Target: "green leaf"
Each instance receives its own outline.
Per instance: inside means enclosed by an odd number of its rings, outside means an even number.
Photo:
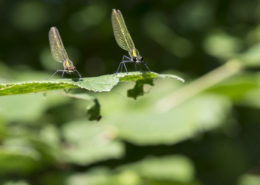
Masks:
[[[176,79],[182,82],[184,82],[184,79],[181,78],[175,75],[169,74],[160,74],[153,72],[142,73],[138,72],[130,72],[128,73],[118,73],[117,76],[118,77],[120,81],[136,81],[146,79],[154,79],[159,78],[163,79],[167,78],[172,79]]]
[[[136,163],[125,166],[121,169],[134,171],[138,174],[143,178],[146,178],[160,180],[174,181],[183,182],[188,182],[193,180],[195,171],[193,166],[191,162],[188,158],[185,157],[180,155],[175,155],[177,156],[155,157],[149,157],[141,161],[137,162]]]
[[[7,182],[6,182],[2,185],[29,185],[27,182],[23,181],[9,181]]]
[[[256,44],[251,47],[245,52],[239,57],[241,57],[241,61],[243,61],[243,64],[248,67],[259,67],[260,65],[260,44]]]
[[[64,151],[66,159],[65,160],[69,162],[77,164],[82,165],[90,164],[98,161],[113,158],[117,158],[121,157],[124,153],[124,148],[121,142],[115,140],[116,133],[116,129],[112,126],[100,124],[89,124],[87,120],[83,120],[81,121],[77,121],[71,122],[67,124],[63,127],[63,134],[66,142],[66,146],[64,147]]]
[[[129,109],[126,111],[118,112],[124,108],[117,107],[116,115],[101,120],[114,125],[117,127],[119,137],[130,142],[140,145],[169,144],[174,144],[195,136],[200,133],[213,129],[219,126],[225,119],[230,109],[230,101],[225,97],[214,95],[200,95],[202,96],[195,97],[188,101],[176,107],[169,111],[164,111],[164,105],[157,106],[159,105],[150,104],[145,101],[146,105],[140,108],[127,103],[128,107],[133,106],[134,110]]]
[[[89,116],[89,120],[95,120],[99,121],[101,119],[100,110],[100,105],[98,100],[96,99],[94,99],[93,104],[88,107],[87,108],[87,112]]]
[[[20,121],[33,122],[33,124],[37,124],[38,122],[36,121],[46,111],[46,109],[52,106],[56,106],[68,102],[68,99],[63,97],[64,96],[60,96],[49,94],[48,93],[47,99],[44,95],[40,94],[32,94],[30,95],[26,94],[22,94],[24,95],[4,96],[0,97],[0,117],[3,118],[8,121]]]
[[[246,174],[242,176],[241,176],[239,180],[239,183],[237,184],[242,185],[259,185],[260,183],[260,176],[255,174]]]
[[[97,77],[83,78],[82,80],[78,81],[74,81],[70,79],[44,80],[46,81],[32,81],[13,83],[6,83],[0,84],[0,96],[3,95],[23,94],[28,93],[44,92],[44,91],[61,89],[80,88],[87,90],[96,92],[109,91],[118,83],[119,79],[114,75],[105,75],[103,76]]]
[[[127,93],[128,97],[134,98],[135,99],[139,96],[141,96],[145,94],[144,89],[143,89],[145,84],[147,84],[153,86],[153,79],[156,78],[169,78],[176,79],[183,82],[185,81],[181,78],[177,76],[173,75],[161,75],[154,73],[142,73],[144,74],[138,73],[132,73],[131,75],[123,74],[124,76],[120,78],[120,81],[134,81],[136,82],[134,87],[133,88],[128,90]]]
[[[20,147],[13,147],[5,146],[0,148],[0,174],[16,173],[19,174],[26,174],[31,172],[36,169],[37,169],[38,166],[40,161],[40,157],[39,153],[34,150],[30,148]]]
[[[237,55],[240,50],[242,47],[242,43],[240,39],[221,31],[217,31],[219,32],[215,32],[209,35],[204,42],[204,48],[207,53],[218,58],[223,59],[229,59]]]
[[[142,160],[134,163],[121,166],[113,170],[105,168],[97,168],[87,172],[88,173],[77,173],[70,176],[66,179],[66,184],[71,185],[77,184],[78,185],[82,185],[86,184],[93,185],[113,185],[117,184],[124,185],[129,185],[152,184],[182,184],[189,185],[194,184],[194,168],[190,160],[184,156],[178,155],[172,155],[174,156],[158,157],[149,157]]]
[[[80,99],[88,101],[92,101],[92,105],[91,103],[87,108],[87,112],[89,120],[99,120],[101,119],[100,110],[100,105],[98,99],[95,98],[95,97],[85,93],[74,93],[76,94],[68,93],[57,93],[59,94],[73,98]]]
[[[38,129],[37,133],[33,132],[27,128],[26,130],[23,126],[11,128],[8,131],[8,137],[3,140],[0,149],[0,173],[9,173],[28,174],[44,168],[49,166],[53,164],[61,159],[60,147],[60,143],[57,128],[52,125],[46,125],[43,129]]]
[[[207,90],[207,92],[215,93],[229,97],[231,100],[236,101],[241,100],[246,94],[252,90],[256,89],[258,85],[258,81],[257,80],[256,75],[254,75],[243,73],[244,74],[237,75],[230,78],[214,86]]]
[[[110,175],[112,175],[108,172],[111,172],[106,168],[100,168],[92,170],[90,172],[86,173],[78,173],[71,175],[67,177],[66,178],[66,185],[87,185],[85,184],[92,185],[110,185],[109,181],[110,179]]]
[[[147,84],[153,86],[153,80],[151,79],[142,79],[144,80],[140,80],[136,81],[135,86],[134,85],[133,89],[129,89],[127,92],[128,97],[131,97],[135,99],[139,96],[145,95],[144,94],[144,90],[143,88],[145,84]]]
[[[174,75],[162,75],[155,73],[145,73],[143,74],[139,72],[132,72],[127,74],[125,73],[106,75],[95,77],[82,78],[82,79],[78,81],[71,79],[43,80],[45,81],[29,81],[13,83],[0,83],[0,96],[7,95],[21,94],[30,93],[45,92],[45,91],[62,89],[79,88],[95,92],[105,92],[109,91],[116,85],[121,81],[137,81],[143,79],[166,78],[175,78],[182,81],[184,80]]]

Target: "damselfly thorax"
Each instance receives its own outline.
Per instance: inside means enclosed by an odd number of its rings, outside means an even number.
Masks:
[[[63,61],[64,70],[68,73],[72,73],[76,71],[76,67],[75,67],[70,59],[67,59],[64,63]]]

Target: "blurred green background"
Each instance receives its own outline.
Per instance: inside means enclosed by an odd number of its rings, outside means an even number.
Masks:
[[[184,84],[171,80],[157,80],[154,87],[145,86],[146,95],[134,100],[126,97],[126,90],[135,84],[123,83],[111,92],[94,94],[100,101],[102,117],[101,121],[89,121],[86,109],[91,102],[64,97],[53,93],[6,96],[0,97],[0,184],[9,185],[181,185],[256,185],[260,184],[260,75],[259,71],[260,63],[260,0],[247,1],[243,0],[167,0],[163,1],[153,0],[133,0],[129,1],[117,0],[66,0],[24,0],[14,1],[0,0],[0,83],[27,80],[45,80],[57,69],[62,68],[61,64],[54,61],[50,52],[48,40],[48,32],[51,26],[56,26],[59,30],[65,46],[70,57],[83,77],[88,77],[114,73],[123,55],[128,54],[117,46],[113,35],[110,18],[113,7],[121,10],[136,46],[152,70],[159,73],[171,73],[180,75],[188,81]],[[181,90],[203,75],[223,65],[228,61],[235,58],[240,60],[239,65],[244,66],[243,70],[216,84],[213,78],[207,77],[206,81],[213,84],[206,91],[195,85],[188,91]],[[182,99],[184,95],[197,91],[201,92],[176,105],[173,106],[175,100]],[[217,76],[226,75],[227,71],[223,70]],[[134,66],[129,64],[128,69],[133,70]]]

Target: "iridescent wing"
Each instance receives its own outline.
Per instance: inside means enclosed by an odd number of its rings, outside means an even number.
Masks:
[[[112,18],[111,16],[112,21],[112,25],[114,33],[115,39],[118,45],[123,49],[128,51],[132,51],[135,47],[134,43],[131,37],[125,24],[125,22],[120,10],[113,9],[112,12]]]
[[[55,27],[51,27],[50,31],[49,32],[49,41],[52,54],[55,60],[62,63],[63,62],[67,60],[68,60],[68,56],[66,51],[63,45],[63,43],[60,36],[58,29]]]

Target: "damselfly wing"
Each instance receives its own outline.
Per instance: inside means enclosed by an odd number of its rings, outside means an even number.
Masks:
[[[78,75],[80,79],[81,77],[81,76],[79,72],[77,70],[73,63],[69,58],[67,53],[65,49],[61,38],[58,29],[55,27],[51,27],[49,33],[49,41],[52,55],[57,62],[63,63],[64,70],[57,70],[50,78],[59,72],[62,72],[62,78],[64,75],[64,73],[72,73],[76,72]]]
[[[139,53],[139,52],[135,47],[134,43],[129,32],[127,28],[122,14],[120,10],[113,9],[112,12],[112,18],[111,16],[112,21],[112,25],[115,38],[115,39],[117,43],[121,48],[129,52],[130,57],[124,55],[121,62],[120,63],[117,70],[117,73],[122,71],[124,66],[126,72],[128,72],[127,70],[126,63],[130,63],[134,62],[135,63],[135,67],[137,70],[137,64],[143,63],[149,72],[150,71],[151,71],[146,63],[143,59],[143,58]]]

